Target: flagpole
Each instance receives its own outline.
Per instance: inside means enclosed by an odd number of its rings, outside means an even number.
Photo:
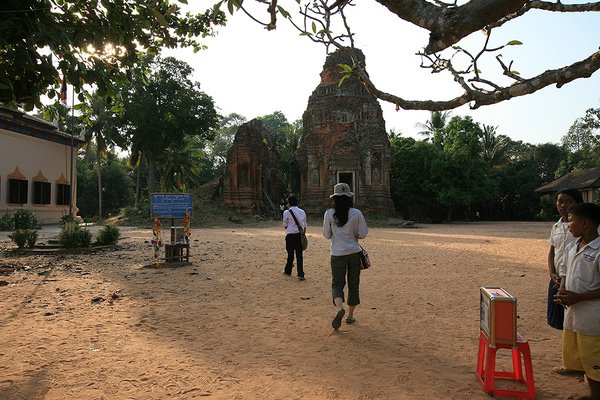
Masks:
[[[71,184],[70,186],[69,209],[69,215],[74,218],[73,211],[73,206],[74,182],[73,178],[74,172],[74,142],[73,138],[74,134],[74,128],[73,124],[74,116],[74,86],[72,86],[72,98],[71,119],[70,123],[71,137],[71,151],[70,174],[70,180]]]

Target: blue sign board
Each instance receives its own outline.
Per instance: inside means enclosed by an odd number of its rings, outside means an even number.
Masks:
[[[192,214],[192,195],[185,193],[153,193],[151,196],[151,214],[154,219],[155,217],[162,218],[171,218],[184,217],[187,210]]]

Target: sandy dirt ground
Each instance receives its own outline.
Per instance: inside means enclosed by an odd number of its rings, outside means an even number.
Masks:
[[[586,385],[578,378],[552,375],[551,368],[560,365],[561,333],[545,323],[547,279],[546,261],[551,223],[486,223],[422,225],[415,229],[371,228],[364,245],[370,251],[373,267],[361,274],[361,303],[356,312],[357,322],[333,332],[331,322],[334,312],[330,292],[329,245],[316,224],[309,227],[309,247],[305,254],[306,281],[282,275],[285,258],[283,229],[275,224],[266,228],[229,227],[193,230],[191,265],[153,269],[143,267],[151,263],[150,230],[127,229],[118,249],[75,255],[16,255],[5,250],[0,255],[0,399],[341,399],[487,399],[475,376],[479,327],[479,288],[486,285],[503,287],[518,298],[518,331],[530,341],[538,399],[563,399],[587,393]],[[500,366],[509,361],[509,351],[499,352]],[[11,242],[3,241],[3,249],[12,248]],[[505,382],[502,387],[514,387],[513,383]]]

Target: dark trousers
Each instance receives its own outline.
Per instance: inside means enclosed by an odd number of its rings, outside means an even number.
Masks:
[[[301,244],[301,236],[299,232],[295,234],[287,234],[285,238],[286,243],[287,257],[287,261],[285,267],[284,274],[291,275],[293,266],[294,256],[294,252],[296,256],[297,266],[297,277],[304,277],[303,262],[303,252]]]
[[[550,278],[550,282],[548,290],[547,309],[547,321],[550,326],[554,328],[562,330],[563,328],[564,311],[564,307],[560,304],[555,303],[553,300],[553,296],[557,294],[558,290],[555,286],[554,282]]]

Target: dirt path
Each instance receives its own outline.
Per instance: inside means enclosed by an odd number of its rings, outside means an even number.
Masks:
[[[309,227],[309,248],[305,255],[306,282],[281,275],[285,259],[283,231],[280,227],[203,229],[193,231],[192,265],[177,268],[143,269],[150,261],[149,231],[128,230],[119,250],[77,256],[32,256],[16,258],[8,253],[0,254],[0,265],[19,266],[19,271],[0,277],[6,284],[0,287],[0,399],[287,399],[487,399],[475,377],[479,314],[479,286],[502,286],[518,298],[519,330],[531,343],[538,399],[562,399],[587,393],[584,384],[576,379],[551,375],[550,368],[560,364],[560,333],[545,324],[547,276],[545,263],[550,223],[477,223],[460,225],[423,225],[416,229],[373,228],[364,243],[375,265],[361,275],[361,303],[355,315],[358,321],[333,333],[330,323],[335,308],[331,305],[328,242],[321,236],[319,226]]]

